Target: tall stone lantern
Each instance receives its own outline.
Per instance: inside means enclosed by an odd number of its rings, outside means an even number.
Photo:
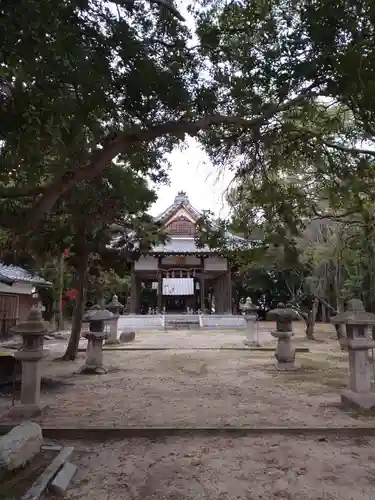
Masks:
[[[84,337],[88,340],[86,352],[86,360],[84,366],[80,369],[80,373],[93,374],[103,374],[108,371],[103,366],[103,342],[108,336],[105,331],[105,324],[114,319],[114,314],[106,309],[102,309],[100,305],[95,305],[83,315],[82,323],[89,323],[89,332],[84,333]]]
[[[43,321],[41,311],[37,306],[33,306],[30,310],[28,317],[24,322],[21,322],[11,329],[12,333],[21,335],[23,343],[21,349],[14,353],[16,359],[21,361],[22,365],[21,393],[20,402],[13,407],[10,413],[16,417],[29,418],[40,415],[43,409],[40,402],[41,378],[41,361],[43,357],[43,344],[44,336],[47,332],[47,322]]]
[[[113,319],[110,323],[110,331],[109,336],[104,343],[111,345],[121,343],[118,339],[118,323],[120,315],[120,311],[125,307],[120,303],[117,295],[113,295],[112,300],[104,307],[114,315]]]
[[[331,323],[345,325],[346,333],[346,338],[341,340],[341,345],[349,354],[349,388],[341,393],[341,400],[344,405],[357,407],[365,409],[375,409],[375,395],[371,365],[369,358],[369,350],[375,348],[375,343],[372,339],[372,328],[375,324],[375,314],[369,313],[365,311],[362,301],[357,299],[353,299],[348,302],[347,311],[331,318]]]
[[[245,345],[256,346],[260,346],[256,337],[257,319],[257,313],[258,307],[252,303],[251,297],[247,297],[244,303],[240,304],[239,307],[246,321],[247,329],[246,336],[243,341]]]
[[[295,347],[293,346],[292,337],[294,336],[292,322],[300,319],[299,314],[291,307],[286,307],[283,303],[279,303],[276,309],[269,311],[267,315],[267,319],[276,321],[276,331],[271,332],[271,336],[276,337],[278,341],[275,353],[275,357],[277,361],[276,370],[291,371],[295,370],[299,367],[295,364]]]

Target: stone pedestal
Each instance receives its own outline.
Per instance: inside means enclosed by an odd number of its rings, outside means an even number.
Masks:
[[[89,332],[84,335],[88,342],[86,352],[86,359],[84,364],[79,371],[79,373],[84,374],[104,374],[108,372],[103,365],[103,342],[108,336],[103,332]]]
[[[293,345],[292,338],[294,335],[292,329],[292,321],[300,319],[298,313],[291,307],[286,306],[282,303],[279,303],[276,309],[269,311],[268,315],[268,319],[277,321],[276,322],[277,329],[270,334],[278,340],[277,346],[275,352],[275,357],[277,361],[276,369],[282,371],[293,371],[300,367],[295,362],[295,349]]]
[[[248,346],[255,346],[259,347],[260,345],[256,336],[257,320],[257,313],[258,307],[252,303],[251,297],[247,297],[245,302],[239,304],[239,308],[244,316],[246,322],[247,328],[246,336],[243,341],[244,344]]]
[[[103,366],[103,341],[108,338],[108,334],[104,332],[106,322],[112,322],[116,317],[112,312],[97,305],[95,305],[88,311],[85,314],[82,321],[84,323],[89,323],[89,331],[84,336],[88,341],[86,352],[86,359],[85,364],[79,371],[79,373],[90,374],[103,374],[108,371]],[[116,325],[116,333],[117,331],[117,323]]]
[[[118,326],[119,316],[115,316],[109,323],[109,327],[110,329],[108,338],[105,341],[105,345],[113,345],[120,344],[121,342],[118,338]]]
[[[47,323],[43,321],[41,312],[37,307],[33,307],[30,311],[27,320],[16,325],[11,331],[22,336],[23,344],[20,350],[15,353],[15,359],[20,360],[22,364],[21,395],[20,400],[8,413],[8,417],[21,418],[28,419],[40,415],[43,409],[40,399],[41,371],[41,361],[43,357],[43,340],[44,336],[47,332]]]
[[[345,312],[331,318],[331,322],[340,326],[345,326],[345,337],[340,340],[341,350],[348,350],[350,375],[349,382],[349,388],[341,394],[342,405],[365,409],[375,409],[375,392],[373,386],[373,379],[372,366],[369,359],[369,350],[375,348],[375,343],[372,339],[372,328],[375,324],[375,315],[365,311],[362,301],[355,299],[351,299]]]
[[[280,371],[294,371],[300,367],[295,363],[295,347],[293,346],[292,337],[294,336],[293,332],[283,332],[275,331],[270,333],[273,337],[277,338],[278,342],[275,353],[275,357],[277,361],[276,365],[276,369]]]
[[[257,324],[256,323],[257,319],[255,315],[246,315],[244,316],[246,323],[246,335],[243,341],[244,345],[249,346],[255,346],[259,347],[260,345],[257,340],[256,333]]]
[[[111,301],[106,305],[106,309],[114,315],[113,319],[109,323],[110,331],[108,339],[104,343],[110,345],[117,344],[121,343],[118,337],[118,323],[120,312],[124,306],[118,300],[118,296],[114,294]]]

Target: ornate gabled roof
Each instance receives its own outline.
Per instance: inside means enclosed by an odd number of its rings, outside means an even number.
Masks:
[[[173,216],[176,212],[182,208],[186,210],[196,221],[202,216],[202,213],[195,209],[191,204],[185,191],[179,191],[175,197],[174,202],[165,210],[154,219],[158,222],[162,222],[166,221]]]
[[[10,265],[6,265],[0,262],[0,282],[10,283],[17,282],[25,283],[34,285],[39,286],[48,287],[52,286],[52,283],[39,276],[32,274],[28,271],[18,266]]]

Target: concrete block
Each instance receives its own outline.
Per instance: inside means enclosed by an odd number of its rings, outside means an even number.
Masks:
[[[126,342],[130,342],[134,340],[136,335],[134,331],[130,331],[130,332],[125,331],[120,334],[120,341],[125,343]]]
[[[77,471],[77,466],[70,462],[66,462],[61,469],[54,479],[51,483],[49,489],[54,493],[61,496],[65,496],[65,495],[70,483]]]
[[[61,468],[71,456],[74,450],[74,447],[64,447],[44,471],[36,480],[28,491],[22,496],[21,500],[39,500],[43,494],[48,485]]]
[[[43,440],[42,431],[41,427],[37,424],[33,422],[25,422],[15,427],[8,433],[0,438],[0,470],[3,469],[11,471],[22,467],[32,459],[36,454],[40,452]]]

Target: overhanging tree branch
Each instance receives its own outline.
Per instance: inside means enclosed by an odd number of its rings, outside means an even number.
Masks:
[[[35,226],[45,215],[49,213],[59,198],[77,183],[84,181],[90,181],[101,174],[108,164],[119,154],[132,151],[137,144],[151,142],[160,137],[168,135],[183,139],[186,135],[197,136],[199,132],[215,126],[233,126],[245,130],[260,126],[276,114],[302,102],[306,99],[311,97],[315,94],[308,89],[304,93],[281,104],[270,105],[261,115],[249,119],[238,116],[226,116],[218,114],[204,117],[194,121],[190,121],[183,118],[177,121],[170,121],[145,128],[133,126],[106,141],[102,148],[95,151],[91,160],[88,164],[75,166],[62,174],[57,176],[49,182],[40,187],[39,194],[41,195],[30,213],[28,223],[30,227]],[[7,198],[9,192],[11,197],[16,197],[16,191],[12,188],[0,188],[0,197]],[[37,191],[34,186],[29,192],[26,188],[21,190],[20,197],[36,195]]]

